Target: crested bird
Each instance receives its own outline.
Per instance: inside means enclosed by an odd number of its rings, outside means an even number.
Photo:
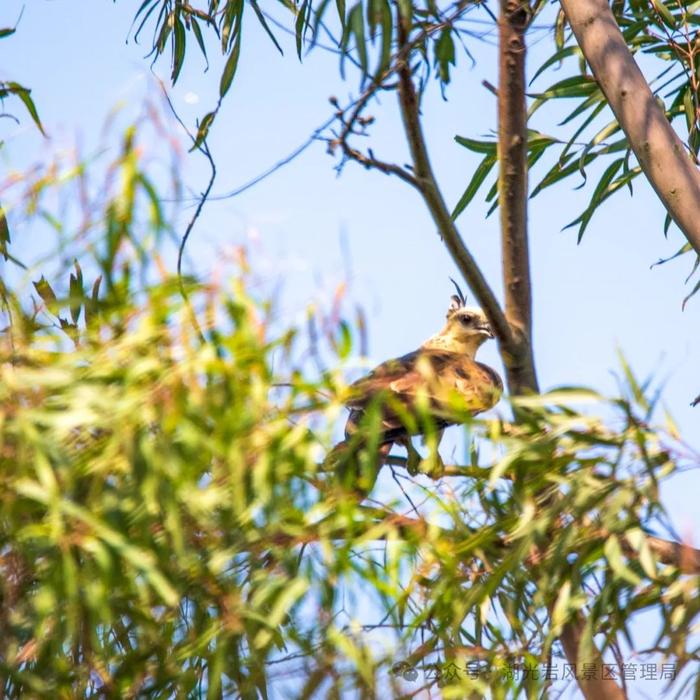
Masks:
[[[332,450],[325,463],[347,465],[352,455],[368,441],[361,434],[361,422],[367,411],[381,399],[379,436],[375,437],[377,466],[371,482],[376,478],[376,471],[396,443],[404,446],[408,452],[407,466],[409,473],[414,474],[420,470],[422,458],[411,442],[411,436],[425,434],[425,426],[419,420],[407,421],[405,417],[427,411],[432,420],[439,444],[443,429],[460,421],[453,408],[455,398],[472,416],[496,406],[503,390],[501,378],[492,368],[475,360],[476,352],[485,341],[495,337],[483,309],[466,305],[466,299],[453,279],[457,292],[451,299],[444,326],[441,331],[427,339],[417,350],[381,364],[368,374],[350,385],[346,405],[351,410],[345,428],[345,439]],[[445,468],[436,452],[436,464],[427,474],[437,479]]]

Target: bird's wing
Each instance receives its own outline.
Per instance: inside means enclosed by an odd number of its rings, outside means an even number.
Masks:
[[[350,397],[346,405],[352,409],[363,409],[371,399],[381,392],[387,392],[403,401],[409,401],[414,398],[418,390],[426,387],[426,373],[424,368],[419,367],[419,360],[423,359],[431,369],[433,375],[438,376],[449,363],[454,360],[454,354],[446,351],[426,350],[418,350],[398,358],[383,363],[376,368],[368,375],[358,380],[349,387]]]

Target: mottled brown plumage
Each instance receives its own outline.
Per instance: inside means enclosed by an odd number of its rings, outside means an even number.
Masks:
[[[450,404],[457,394],[463,406],[474,415],[492,408],[499,400],[503,387],[500,377],[493,369],[475,360],[474,356],[479,346],[493,334],[482,309],[464,306],[464,298],[461,294],[452,298],[445,327],[437,334],[429,339],[417,350],[401,357],[382,363],[369,374],[350,385],[347,403],[350,413],[345,430],[346,442],[340,443],[333,451],[336,457],[346,449],[350,438],[356,434],[361,420],[369,405],[377,399],[381,401],[382,432],[379,438],[379,458],[386,456],[394,443],[400,443],[408,449],[410,470],[415,472],[421,459],[410,441],[411,434],[419,434],[420,427],[410,434],[399,414],[407,412],[415,414],[419,404],[427,407],[437,429],[441,430],[459,420]]]

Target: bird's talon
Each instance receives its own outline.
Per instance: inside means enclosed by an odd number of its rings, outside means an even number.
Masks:
[[[420,467],[420,472],[434,480],[439,480],[444,474],[445,470],[445,466],[441,458],[437,457],[438,458],[428,458],[422,461]]]
[[[416,476],[421,470],[422,461],[420,455],[416,452],[412,453],[410,451],[407,459],[406,468],[410,476]]]

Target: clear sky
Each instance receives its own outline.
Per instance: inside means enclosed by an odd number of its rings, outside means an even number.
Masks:
[[[363,304],[368,314],[371,358],[377,361],[412,350],[441,326],[452,289],[448,277],[458,275],[418,196],[402,182],[349,163],[338,178],[323,143],[315,144],[289,165],[238,198],[209,203],[194,234],[190,257],[200,275],[210,275],[222,246],[245,243],[251,247],[258,274],[272,292],[279,283],[284,291],[281,313],[296,317],[310,301],[326,299],[349,273],[349,302]],[[574,230],[561,231],[587,204],[592,188],[573,191],[573,181],[551,188],[532,201],[529,217],[534,287],[535,351],[541,386],[587,385],[604,392],[615,392],[619,348],[639,376],[665,380],[664,403],[680,425],[687,440],[697,446],[700,408],[690,409],[690,400],[700,392],[699,349],[700,294],[681,312],[690,257],[649,270],[652,263],[675,252],[683,242],[677,232],[663,238],[664,211],[650,188],[639,178],[633,196],[615,194],[594,217],[580,246]],[[16,35],[0,41],[0,79],[13,79],[30,87],[51,140],[43,141],[24,116],[19,127],[4,119],[0,124],[6,145],[0,155],[4,167],[23,168],[48,151],[69,146],[77,137],[95,147],[103,120],[118,101],[127,113],[138,111],[145,95],[158,93],[146,58],[150,34],[137,46],[129,34],[135,3],[94,0],[2,0],[0,26],[12,26],[25,7]],[[339,78],[337,57],[318,49],[299,64],[291,38],[279,34],[286,56],[280,56],[251,15],[246,25],[239,71],[210,138],[219,172],[215,193],[230,191],[290,152],[332,113],[327,97],[335,94],[342,102],[357,92],[357,80],[351,73],[345,83]],[[458,200],[479,159],[455,143],[454,135],[479,136],[496,129],[495,98],[480,83],[497,79],[493,43],[470,41],[475,66],[462,54],[445,102],[433,85],[424,104],[425,124],[435,170],[451,205]],[[211,45],[212,67],[207,74],[194,40],[172,100],[189,125],[214,106],[221,63]],[[497,215],[486,220],[482,193],[458,221],[463,238],[500,294]],[[676,477],[665,489],[665,500],[678,531],[700,544],[696,475]],[[371,141],[380,157],[402,163],[409,160],[392,94],[369,111],[377,117]],[[186,159],[186,183],[197,192],[206,184],[207,169],[200,155]],[[541,63],[551,44],[544,31],[531,35],[530,73]],[[530,126],[555,135],[561,133],[554,112],[537,114]],[[31,231],[17,229],[18,250],[32,251]],[[494,342],[484,348],[479,359],[500,367]],[[167,80],[168,64],[162,60],[153,70]]]

